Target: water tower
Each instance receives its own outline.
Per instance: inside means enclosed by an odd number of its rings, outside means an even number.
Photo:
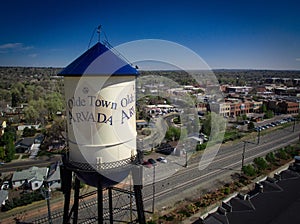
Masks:
[[[98,41],[96,44],[85,52],[59,73],[64,78],[67,124],[67,134],[68,150],[63,160],[62,175],[62,181],[65,198],[63,223],[68,223],[71,215],[69,212],[71,191],[72,173],[75,173],[75,181],[74,202],[72,210],[73,214],[73,223],[77,223],[78,217],[78,210],[79,186],[81,182],[97,187],[98,199],[98,223],[103,223],[103,189],[108,189],[111,198],[111,188],[127,177],[130,172],[132,172],[134,188],[134,192],[136,203],[139,223],[145,223],[141,190],[142,189],[140,158],[137,158],[136,141],[136,127],[135,110],[136,92],[135,88],[136,78],[139,75],[137,70],[116,54],[113,48],[109,48]],[[112,214],[110,214],[110,222],[113,223]],[[110,203],[113,199],[109,198]]]

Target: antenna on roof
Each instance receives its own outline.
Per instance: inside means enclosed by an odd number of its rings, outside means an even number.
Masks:
[[[98,38],[98,42],[100,42],[100,36],[101,26],[100,24],[97,28]]]
[[[100,37],[101,25],[100,25],[96,28],[95,28],[93,32],[89,42],[88,49],[90,48],[91,42],[94,37],[96,30],[98,34],[98,42],[100,42]]]

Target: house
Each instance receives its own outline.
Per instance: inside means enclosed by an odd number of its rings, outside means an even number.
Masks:
[[[51,189],[59,189],[61,188],[61,184],[60,169],[60,163],[58,162],[59,163],[52,164],[49,169],[47,181],[48,185]]]
[[[34,137],[26,137],[19,140],[15,143],[15,147],[16,153],[19,153],[32,152],[33,149],[37,147],[39,148],[40,144],[43,142],[44,138],[45,137],[41,134],[38,135]],[[34,145],[38,145],[39,146],[34,146]]]
[[[4,205],[5,205],[6,200],[8,200],[8,191],[6,190],[0,190],[0,208]]]
[[[17,127],[18,131],[22,131],[26,128],[32,128],[32,127],[36,129],[40,129],[38,128],[42,125],[41,124],[33,125],[34,124],[30,124],[28,125],[20,125]]]
[[[41,168],[33,166],[33,167],[30,168],[25,170],[19,171],[17,171],[13,174],[12,181],[13,188],[16,188],[25,186],[31,189],[32,190],[36,190],[40,188],[43,184],[44,181],[47,176],[48,172],[48,168],[47,167],[43,167]]]
[[[15,143],[15,147],[16,153],[22,153],[29,152],[31,148],[34,143],[34,137],[26,137],[21,139]]]

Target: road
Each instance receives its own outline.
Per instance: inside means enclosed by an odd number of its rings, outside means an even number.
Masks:
[[[202,155],[190,158],[187,169],[184,167],[185,161],[184,157],[167,156],[168,164],[159,163],[155,168],[144,168],[144,186],[143,190],[144,204],[147,211],[152,211],[153,200],[153,192],[155,192],[155,210],[158,210],[176,202],[192,196],[199,195],[201,192],[215,189],[218,185],[230,180],[231,175],[241,170],[241,161],[244,144],[242,141],[234,144],[232,143],[222,145],[214,160],[209,164],[205,161],[198,165]],[[259,146],[254,138],[249,140],[255,144],[247,143],[245,149],[245,164],[250,163],[254,158],[266,155],[267,153],[288,145],[291,143],[298,141],[300,128],[298,124],[292,133],[292,127],[288,127],[284,129],[279,129],[273,132],[266,134],[262,133]],[[114,218],[120,220],[130,219],[130,205],[134,210],[136,205],[130,203],[128,195],[115,193],[114,198],[114,205],[115,211]],[[86,201],[81,201],[82,207],[80,211],[80,223],[97,223],[97,209],[96,202],[91,199]],[[34,223],[47,223],[47,218],[37,220],[36,218]],[[61,219],[60,215],[55,215],[58,217],[53,220],[53,223],[61,223]],[[105,217],[108,218],[108,214],[106,213]],[[152,179],[155,178],[154,185]],[[134,211],[133,218],[136,217]],[[107,202],[105,207],[108,208]]]
[[[202,188],[211,187],[212,183],[221,182],[227,178],[233,173],[240,172],[241,166],[242,150],[244,145],[243,141],[239,143],[230,145],[231,144],[222,145],[217,155],[208,167],[206,163],[202,163],[202,167],[199,167],[200,156],[190,159],[188,168],[184,168],[172,176],[155,183],[156,201],[159,202],[161,196],[161,201],[165,201],[159,204],[166,207],[169,202],[166,198],[170,198],[172,202],[175,200],[175,196],[180,199],[185,197],[184,193],[187,189],[191,189],[193,187],[204,187]],[[246,144],[245,164],[252,162],[254,158],[266,155],[267,153],[288,145],[293,142],[298,141],[299,129],[298,125],[295,132],[291,132],[291,127],[284,129],[269,133],[268,135],[263,135],[259,145],[253,144]],[[150,196],[153,190],[149,187],[145,187],[144,196]],[[159,172],[157,167],[157,173]]]

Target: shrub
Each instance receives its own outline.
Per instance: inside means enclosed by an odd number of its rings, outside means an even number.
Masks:
[[[178,214],[182,214],[183,217],[190,217],[192,215],[189,210],[188,212],[186,209],[183,209],[179,211],[178,210]]]
[[[196,152],[197,151],[205,150],[207,143],[202,143],[204,144],[197,144],[196,148]]]
[[[276,163],[276,159],[274,153],[273,152],[269,152],[265,157],[266,161],[267,161],[272,164]]]
[[[255,126],[253,122],[251,121],[248,125],[248,130],[254,130]]]
[[[262,171],[266,169],[267,169],[268,165],[265,159],[261,157],[256,158],[254,159],[254,163],[258,169],[258,171]]]
[[[297,150],[292,146],[288,146],[285,148],[285,152],[292,157],[299,155],[298,154]]]
[[[276,154],[276,156],[277,158],[285,160],[289,158],[289,157],[285,150],[284,149],[280,149]]]
[[[242,167],[242,172],[243,170],[244,174],[250,177],[254,176],[258,173],[257,172],[253,165],[250,164]]]
[[[37,131],[35,127],[30,127],[32,128],[26,127],[25,127],[23,131],[23,135],[21,136],[26,137],[34,136],[35,135]]]
[[[7,200],[5,205],[0,209],[3,211],[7,211],[19,206],[23,206],[32,203],[33,201],[37,201],[45,199],[44,198],[40,192],[37,191],[29,193],[25,194],[24,194],[19,198],[14,198],[10,201],[11,200]]]
[[[180,116],[178,116],[174,118],[173,121],[175,124],[181,124],[181,121]]]
[[[230,190],[231,191],[229,187],[225,187],[223,191],[225,195],[226,195],[230,194]]]

